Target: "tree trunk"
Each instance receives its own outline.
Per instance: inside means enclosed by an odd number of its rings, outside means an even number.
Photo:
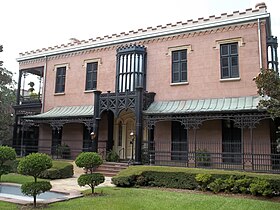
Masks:
[[[37,195],[33,196],[34,200],[33,206],[36,207],[36,196]]]

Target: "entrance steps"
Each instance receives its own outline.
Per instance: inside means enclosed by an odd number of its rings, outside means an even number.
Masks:
[[[106,177],[112,177],[116,175],[122,170],[127,168],[128,166],[128,164],[127,163],[117,162],[104,162],[103,164],[98,167],[98,168],[94,171],[102,174]]]

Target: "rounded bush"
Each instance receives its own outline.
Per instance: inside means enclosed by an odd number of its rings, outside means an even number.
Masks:
[[[100,155],[94,152],[83,152],[79,154],[75,161],[76,165],[81,168],[85,168],[86,170],[90,170],[91,174],[92,173],[94,169],[103,163],[103,161]]]
[[[20,160],[18,167],[18,171],[20,174],[33,176],[35,179],[35,183],[38,176],[44,171],[52,167],[52,160],[48,155],[40,153],[33,153]]]
[[[11,162],[16,160],[16,153],[14,149],[10,147],[6,146],[1,146],[0,149],[0,181],[3,174],[7,174],[11,172],[13,168],[13,163]]]
[[[89,185],[91,187],[92,191],[93,194],[94,192],[94,187],[97,186],[105,181],[105,178],[103,174],[97,173],[93,173],[91,174],[82,174],[78,179],[78,185],[80,186],[84,186]]]
[[[25,183],[21,186],[21,190],[23,194],[31,196],[36,196],[40,194],[50,190],[52,187],[50,183],[51,182],[45,181],[41,181],[37,182],[29,182]]]
[[[51,168],[46,170],[40,174],[39,178],[48,179],[57,179],[70,178],[72,177],[74,173],[73,166],[71,163],[67,162],[57,161],[53,161],[53,167]]]
[[[40,194],[50,190],[52,187],[50,183],[51,182],[45,181],[42,181],[38,182],[29,182],[25,183],[21,186],[21,190],[23,194],[31,196],[33,196],[34,200],[34,207],[36,207],[36,196]]]

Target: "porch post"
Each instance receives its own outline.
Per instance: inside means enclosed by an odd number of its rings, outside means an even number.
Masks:
[[[252,167],[253,172],[254,170],[254,154],[253,139],[253,127],[251,127],[253,126],[249,127],[250,131],[250,135],[251,145],[251,159],[252,163],[251,161]]]
[[[17,90],[16,103],[18,105],[19,105],[20,99],[20,93],[21,85],[22,75],[23,71],[21,69],[19,72],[18,85]]]
[[[136,102],[135,106],[136,118],[136,135],[135,159],[135,164],[141,164],[141,150],[143,134],[143,124],[142,119],[143,101],[143,88],[141,87],[137,87],[136,90]]]
[[[154,164],[155,153],[154,148],[155,144],[154,146],[155,142],[154,144],[154,127],[149,127],[148,125],[148,150],[149,160],[149,164],[152,165]]]
[[[194,137],[194,146],[195,148],[194,147],[195,155],[195,168],[197,168],[197,144],[196,133],[197,129],[195,128],[193,128],[194,135],[193,133]]]
[[[93,123],[93,128],[94,136],[92,136],[92,151],[94,152],[98,152],[98,138],[99,126],[100,116],[99,103],[101,92],[102,91],[95,90],[94,93],[94,106]]]

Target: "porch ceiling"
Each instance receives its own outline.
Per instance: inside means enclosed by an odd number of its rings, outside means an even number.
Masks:
[[[37,120],[46,119],[50,119],[65,118],[69,118],[88,117],[93,117],[93,114],[94,110],[93,105],[88,105],[86,106],[67,106],[55,107],[47,112],[36,115],[30,116],[25,116],[24,119],[30,119],[34,120],[39,119]]]
[[[171,101],[156,101],[152,103],[146,111],[144,111],[144,114],[148,115],[171,114],[179,114],[194,113],[217,112],[224,112],[247,111],[256,111],[258,103],[260,100],[260,96],[245,96],[247,97],[225,98],[205,99],[193,100]]]

